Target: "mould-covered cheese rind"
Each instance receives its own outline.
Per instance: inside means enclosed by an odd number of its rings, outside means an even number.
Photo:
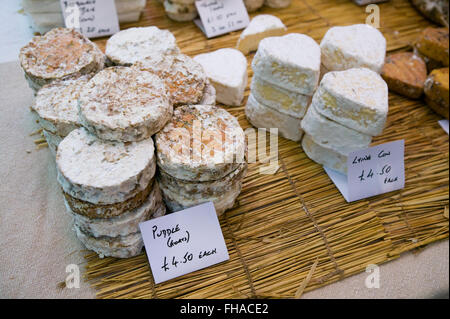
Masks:
[[[305,133],[313,137],[316,143],[324,147],[329,148],[337,152],[347,154],[357,150],[366,148],[370,145],[372,138],[371,136],[356,131],[348,128],[336,122],[332,121],[321,115],[317,112],[313,103],[309,108],[305,116],[302,121],[301,126]]]
[[[268,105],[280,112],[294,117],[301,118],[305,115],[307,109],[311,102],[311,96],[304,95],[299,93],[293,92],[274,85],[254,75],[251,85],[251,93],[256,100],[265,105]]]
[[[48,32],[42,36],[36,36],[25,46],[20,51],[19,56],[19,60],[31,88],[36,91],[46,84],[48,84],[57,79],[61,79],[69,77],[75,78],[85,74],[94,73],[104,68],[105,56],[97,46],[87,38],[73,29],[55,28]]]
[[[86,75],[74,79],[56,80],[51,83],[44,86],[39,90],[36,96],[35,103],[32,108],[38,115],[40,125],[48,132],[64,137],[68,135],[73,130],[81,126],[79,122],[78,109],[78,100],[80,93],[90,76]]]
[[[199,181],[218,180],[238,167],[240,163],[245,162],[246,145],[244,132],[235,117],[222,108],[211,105],[183,105],[174,110],[174,115],[167,125],[156,135],[157,161],[159,167],[172,176],[182,180]]]
[[[322,146],[315,142],[313,138],[306,133],[301,142],[303,150],[308,157],[312,160],[324,166],[345,174],[347,173],[347,154],[342,154],[337,152],[333,150]]]
[[[184,54],[173,54],[169,55],[165,54],[157,53],[133,65],[133,68],[146,71],[153,73],[162,79],[165,83],[171,101],[174,105],[191,104],[197,104],[202,97],[205,87],[208,82],[206,74],[200,64]]]
[[[115,34],[108,39],[105,52],[107,57],[115,64],[120,65],[129,66],[158,52],[170,54],[180,52],[174,36],[169,30],[162,30],[154,26],[148,27],[136,27],[123,30]]]
[[[154,144],[151,138],[138,142],[110,142],[102,140],[91,134],[84,127],[73,131],[59,144],[56,159],[58,174],[57,178],[64,192],[75,198],[95,204],[112,204],[122,202],[134,196],[145,189],[153,177],[155,172]]]
[[[320,70],[320,47],[313,39],[308,36],[303,34],[292,33],[279,37],[271,37],[263,39],[259,44],[257,52],[252,62],[252,68],[255,75],[272,84],[280,86],[291,91],[306,95],[312,95],[316,88],[319,80]]]
[[[148,72],[126,67],[109,67],[94,76],[84,87],[80,95],[79,103],[80,113],[80,122],[90,131],[99,137],[106,140],[129,141],[137,141],[145,139],[156,133],[162,128],[172,115],[173,107],[169,100],[164,82],[157,76]]]
[[[376,136],[381,134],[385,126],[388,112],[388,89],[387,85],[380,75],[373,71],[365,68],[355,68],[350,70],[329,72],[325,74],[313,98],[312,102],[320,114],[330,119],[347,127],[367,135]]]
[[[371,69],[377,73],[381,73],[385,58],[386,50],[386,41],[382,33],[372,26],[365,24],[354,24],[356,25],[332,27],[328,30],[320,43],[322,64],[330,71],[339,71],[354,68],[358,68],[363,67]]]
[[[247,118],[252,125],[259,128],[265,128],[268,130],[271,128],[278,128],[278,134],[288,139],[295,141],[300,141],[303,135],[303,131],[301,128],[301,118],[293,117],[284,113],[279,112],[273,108],[259,103],[250,93],[245,109],[245,113]]]
[[[130,234],[139,232],[139,223],[153,218],[159,207],[162,206],[163,211],[158,215],[164,215],[165,211],[162,201],[162,197],[157,183],[155,182],[151,192],[143,203],[139,206],[122,214],[122,215],[110,218],[90,218],[74,213],[69,208],[68,212],[74,217],[74,224],[84,232],[94,237],[108,236],[109,237],[125,236]]]

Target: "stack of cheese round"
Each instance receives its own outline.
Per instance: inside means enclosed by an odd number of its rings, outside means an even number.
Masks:
[[[231,208],[240,192],[247,168],[245,158],[246,146],[244,133],[236,118],[223,109],[212,105],[185,105],[175,109],[173,119],[156,135],[157,163],[159,168],[157,178],[165,203],[170,211],[177,211],[209,201],[213,202],[218,215],[222,214],[225,210]]]
[[[366,68],[353,68],[343,71],[335,71],[325,74],[316,92],[313,97],[311,105],[301,123],[302,128],[305,133],[302,143],[303,151],[313,160],[325,166],[343,173],[347,173],[347,157],[350,152],[366,148],[370,145],[373,136],[380,135],[384,128],[388,112],[388,89],[387,85],[378,73]]]
[[[101,140],[83,128],[72,131],[60,144],[56,156],[58,172],[58,181],[62,188],[67,209],[74,217],[74,226],[77,236],[87,248],[96,251],[101,257],[110,256],[122,258],[130,257],[139,254],[144,244],[139,233],[139,223],[165,213],[158,187],[154,180],[155,167],[154,145],[151,138],[136,142],[112,142]]]
[[[278,128],[279,135],[298,142],[302,138],[303,132],[300,125],[301,120],[305,114],[318,83],[320,72],[320,47],[313,39],[305,35],[292,33],[281,37],[271,37],[263,39],[259,44],[257,52],[252,63],[254,74],[251,85],[251,90],[245,110],[247,118],[254,126],[262,128]]]
[[[56,28],[47,33],[43,36],[36,36],[26,45],[20,50],[19,59],[27,80],[31,88],[36,92],[43,86],[57,80],[72,78],[76,78],[86,74],[95,73],[104,68],[105,57],[101,50],[92,42],[86,37],[72,29]]]

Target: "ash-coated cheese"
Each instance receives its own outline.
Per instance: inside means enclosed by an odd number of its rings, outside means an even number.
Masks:
[[[100,258],[108,257],[123,258],[129,258],[140,254],[144,245],[141,233],[139,232],[130,234],[125,236],[109,237],[108,236],[96,237],[90,235],[84,232],[76,225],[73,226],[77,237],[83,244],[86,248],[95,252],[99,255]]]
[[[64,137],[62,137],[56,134],[54,134],[50,132],[43,129],[43,133],[44,137],[53,156],[56,156],[57,151],[59,143],[63,140]]]
[[[318,144],[324,147],[329,148],[338,152],[346,154],[357,150],[366,148],[370,145],[372,138],[371,136],[356,131],[348,128],[336,122],[332,121],[321,115],[317,112],[313,103],[309,108],[305,116],[302,120],[301,125],[305,133],[313,137]]]
[[[277,85],[294,92],[306,95],[312,95],[316,88],[319,80],[320,70],[320,47],[313,39],[308,36],[303,34],[292,33],[279,37],[271,37],[261,40],[254,58],[252,62],[252,68],[255,75],[272,84]]]
[[[42,87],[38,92],[36,96],[35,103],[32,108],[38,115],[40,125],[48,132],[64,137],[68,135],[73,130],[81,126],[79,122],[78,109],[78,100],[80,93],[84,86],[90,78],[87,74],[78,78],[63,80],[57,80]]]
[[[386,41],[382,33],[372,26],[365,24],[354,24],[356,25],[332,27],[328,30],[320,43],[322,64],[330,71],[338,71],[353,68],[365,67],[371,69],[377,73],[381,73],[385,58],[386,52]]]
[[[244,96],[244,91],[246,87],[248,79],[247,70],[247,61],[244,55],[239,50],[228,48],[224,48],[208,53],[201,54],[194,57],[194,60],[201,64],[211,82],[215,88],[217,102],[232,106],[241,106]]]
[[[97,46],[87,38],[73,29],[56,28],[41,36],[36,36],[25,46],[20,50],[19,59],[21,66],[25,73],[25,76],[31,88],[36,91],[46,84],[50,83],[55,80],[70,77],[78,77],[84,74],[95,73],[104,68],[105,56]]]
[[[376,136],[381,134],[385,125],[388,112],[388,86],[378,73],[366,68],[354,68],[343,71],[334,71],[325,74],[316,92],[313,97],[312,104],[314,104],[318,112],[331,120],[367,135]]]
[[[247,118],[252,125],[259,128],[265,128],[268,130],[271,128],[278,128],[278,134],[288,139],[295,141],[300,141],[303,135],[303,131],[301,128],[301,119],[279,112],[276,110],[260,103],[250,93],[245,109],[245,113]]]
[[[265,14],[255,16],[249,24],[240,35],[237,45],[237,49],[240,50],[243,54],[247,54],[252,51],[256,51],[261,40],[267,37],[271,37],[285,35],[287,28],[278,17],[271,15]]]
[[[245,135],[236,118],[222,108],[211,105],[184,105],[175,109],[173,118],[156,136],[157,160],[158,166],[173,177],[183,180],[194,181],[200,181],[217,180],[227,175],[245,161],[246,144]]]
[[[139,232],[139,223],[140,223],[155,217],[154,214],[160,206],[163,206],[162,201],[162,197],[157,183],[155,183],[152,191],[144,202],[140,206],[121,215],[116,217],[104,219],[104,218],[93,219],[74,213],[69,210],[68,211],[73,217],[75,225],[84,232],[94,237],[109,236],[107,237],[125,236],[130,234]],[[160,215],[165,213],[160,211]]]
[[[171,117],[173,108],[168,96],[165,84],[159,77],[149,72],[127,67],[116,66],[105,69],[94,76],[84,87],[79,97],[80,121],[90,132],[105,140],[130,141],[138,141],[148,138],[159,131]]]
[[[312,97],[298,93],[290,91],[274,85],[262,79],[255,75],[252,79],[251,87],[251,93],[256,100],[262,104],[273,108],[282,113],[298,118],[302,118],[311,102]]]
[[[308,157],[312,160],[328,168],[335,170],[344,174],[347,174],[347,154],[342,154],[335,151],[329,148],[324,147],[315,142],[313,138],[306,133],[302,140],[302,146],[303,150]]]
[[[64,192],[75,198],[95,204],[112,204],[125,201],[145,189],[153,177],[155,172],[154,144],[151,138],[138,142],[110,142],[102,140],[91,134],[84,127],[71,132],[59,145],[56,157],[56,161],[58,174],[57,178]]]
[[[202,97],[208,79],[201,65],[188,56],[183,54],[165,54],[157,53],[133,65],[133,68],[150,72],[158,76],[164,80],[171,101],[175,106],[185,104],[197,104]]]
[[[179,49],[176,43],[176,39],[170,31],[166,30],[162,30],[154,26],[148,27],[139,27],[131,28],[118,32],[108,39],[105,52],[107,57],[115,64],[128,66],[158,52],[171,54],[172,53],[178,53]]]

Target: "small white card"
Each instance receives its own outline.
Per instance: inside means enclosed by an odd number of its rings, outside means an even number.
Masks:
[[[438,121],[438,122],[447,134],[449,134],[449,120],[442,120]]]
[[[217,36],[245,28],[249,24],[250,20],[245,6],[242,0],[197,0],[195,2],[200,18],[193,21],[202,31],[209,38]]]
[[[353,152],[349,154],[347,161],[347,167],[348,171],[347,176],[325,167],[325,170],[348,203],[351,202],[404,188],[405,182],[404,157],[404,139],[392,142],[383,144],[366,149]]]
[[[203,204],[157,218],[149,220],[139,224],[140,228],[153,276],[156,284],[160,283],[179,276],[225,261],[229,259],[228,252],[213,203],[208,202]]]
[[[101,37],[111,35],[120,31],[118,17],[114,0],[60,0],[61,7],[66,28],[73,28],[89,38]]]

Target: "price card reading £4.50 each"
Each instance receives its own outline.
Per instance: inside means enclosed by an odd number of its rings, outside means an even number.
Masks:
[[[213,203],[208,202],[203,204],[164,216],[149,220],[140,224],[140,228],[151,269],[156,284],[224,261],[230,259]]]

